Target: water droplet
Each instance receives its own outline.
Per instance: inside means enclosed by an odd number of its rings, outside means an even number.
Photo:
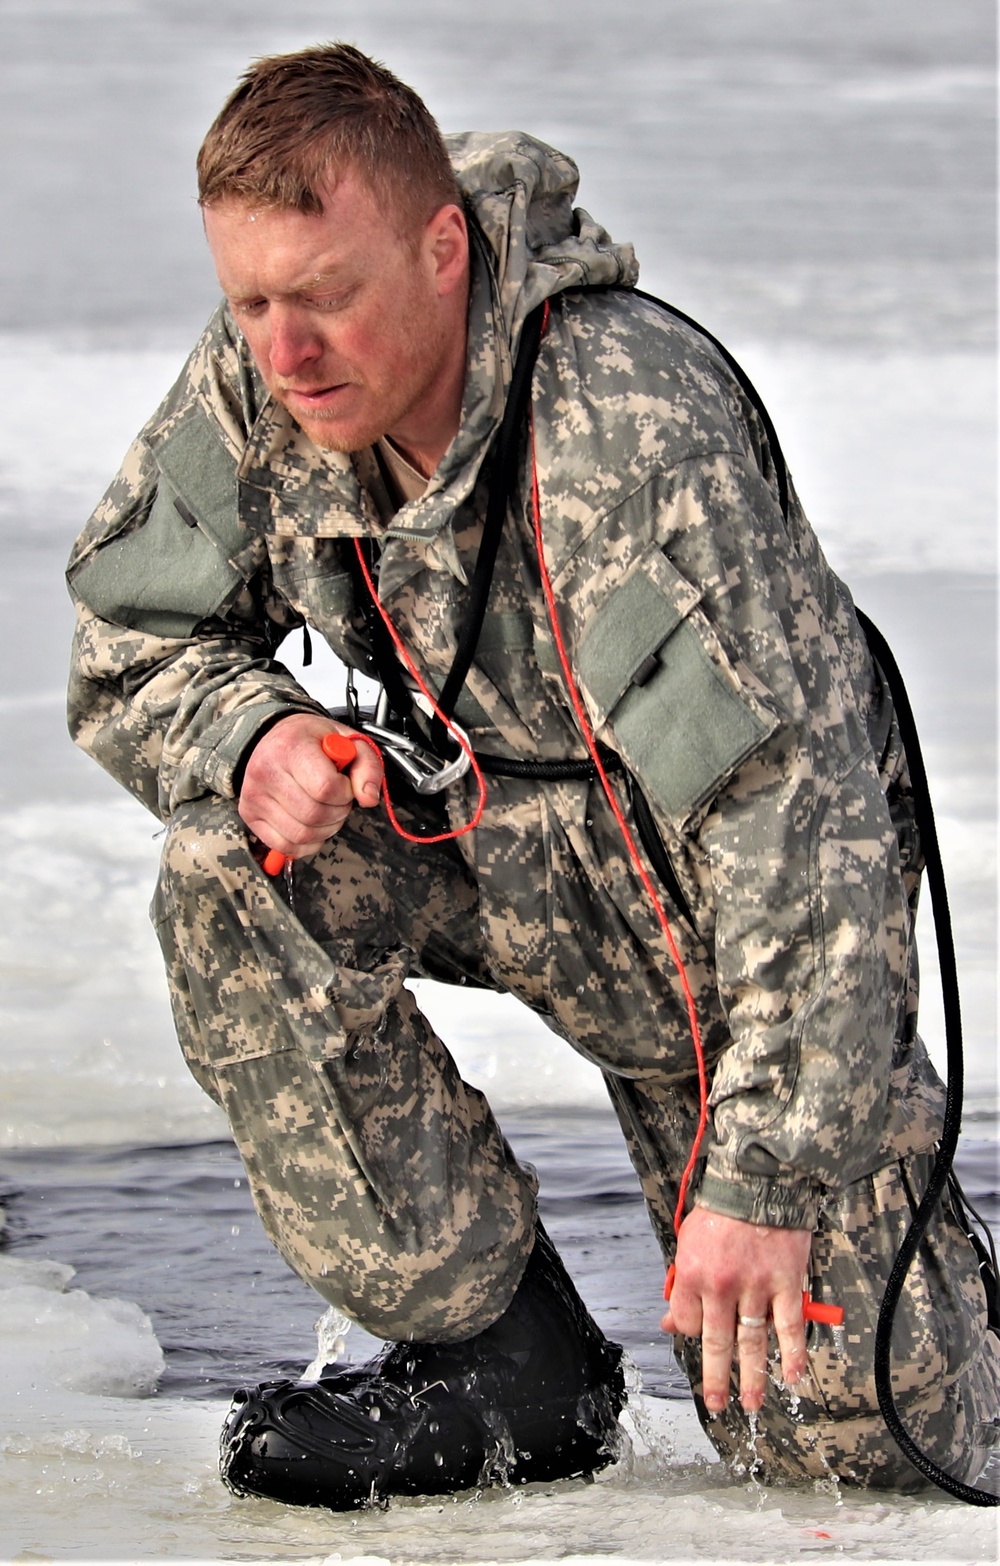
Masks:
[[[439,1452],[435,1451],[433,1455],[433,1459],[436,1466],[440,1467],[444,1467],[444,1460],[443,1455]]]
[[[439,1423],[435,1420],[431,1420],[428,1425],[428,1433],[433,1434],[431,1435],[438,1433],[439,1427]]]
[[[234,1236],[238,1236],[241,1231],[239,1225],[233,1225],[231,1228],[231,1234]]]
[[[374,1422],[378,1422],[381,1416],[381,1412],[380,1408],[377,1404],[373,1404],[368,1410],[369,1418]]]

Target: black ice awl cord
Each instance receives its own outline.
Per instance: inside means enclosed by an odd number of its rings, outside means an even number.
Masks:
[[[929,788],[916,726],[901,673],[886,640],[862,611],[855,611],[871,650],[888,682],[908,763],[914,795],[914,805],[932,904],[939,957],[944,1008],[947,1051],[947,1099],[941,1137],[930,1180],[897,1255],[884,1294],[876,1330],[874,1373],[880,1411],[892,1436],[908,1460],[934,1484],[967,1503],[979,1506],[999,1506],[1000,1497],[952,1478],[922,1452],[905,1431],[896,1409],[891,1386],[891,1341],[894,1316],[909,1267],[913,1260],[951,1173],[961,1125],[964,1073],[962,1030],[956,959],[947,893]]]
[[[545,301],[530,313],[524,322],[504,411],[492,454],[498,481],[490,483],[486,516],[471,587],[468,608],[453,662],[438,699],[441,713],[450,718],[475,655],[487,607],[508,501],[517,476],[516,452],[522,436],[525,414],[530,397],[533,371],[549,312],[549,302]],[[446,746],[447,736],[442,718],[436,716],[431,727],[431,742],[439,752]]]
[[[942,1134],[931,1177],[890,1273],[878,1320],[875,1349],[875,1379],[880,1411],[890,1433],[911,1464],[935,1485],[971,1505],[1000,1506],[1000,1497],[952,1478],[919,1449],[902,1426],[892,1394],[890,1356],[893,1321],[906,1276],[946,1185],[954,1182],[952,1166],[960,1129],[964,1071],[958,980],[947,893],[927,779],[915,723],[902,676],[885,638],[865,615],[856,610],[865,638],[889,685],[913,783],[916,819],[923,847],[940,960],[947,1040],[947,1099]],[[487,520],[470,596],[470,609],[453,666],[441,696],[439,710],[449,715],[475,654],[487,602],[507,502],[516,476],[519,436],[530,394],[531,374],[544,326],[545,308],[541,307],[526,320],[495,453]],[[789,513],[789,480],[778,437],[763,400],[734,356],[698,322],[655,296],[637,289],[632,292],[679,319],[715,345],[759,415],[773,462],[778,503],[786,521]],[[541,778],[591,777],[598,771],[594,759],[572,762],[509,761],[476,753],[483,772]],[[642,795],[633,787],[632,804],[640,834],[654,868],[673,891],[676,877],[662,874],[666,853]],[[979,1251],[988,1299],[997,1286],[997,1267],[970,1232],[970,1240]],[[605,770],[621,767],[619,758],[600,749]],[[990,1323],[997,1313],[996,1300],[990,1300]],[[597,286],[580,292],[610,292]],[[438,726],[438,746],[445,737]]]
[[[1000,1505],[1000,1496],[956,1480],[920,1451],[903,1426],[896,1408],[891,1383],[891,1345],[894,1317],[906,1276],[946,1185],[953,1180],[952,1167],[961,1126],[964,1079],[963,1041],[957,969],[947,892],[927,778],[915,721],[903,678],[887,641],[867,616],[855,610],[865,638],[888,683],[910,771],[917,824],[923,849],[934,920],[943,994],[947,1051],[947,1098],[941,1137],[929,1183],[898,1253],[887,1284],[877,1324],[874,1369],[879,1408],[890,1434],[912,1465],[938,1487],[971,1505],[993,1507]],[[774,426],[762,400],[744,371],[724,345],[696,321],[656,297],[637,289],[636,294],[662,307],[707,338],[719,350],[761,418],[774,465],[780,508],[787,521],[789,501],[787,468]],[[996,1266],[978,1245],[987,1295],[997,1287]],[[997,1304],[992,1301],[989,1314],[992,1322]]]

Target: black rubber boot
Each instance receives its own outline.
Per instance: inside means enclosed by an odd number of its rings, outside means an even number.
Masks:
[[[473,1338],[454,1344],[404,1343],[390,1345],[366,1365],[332,1372],[315,1383],[275,1382],[237,1393],[222,1433],[220,1473],[231,1491],[345,1511],[396,1494],[438,1494],[495,1483],[517,1484],[590,1474],[614,1461],[618,1450],[617,1416],[625,1401],[621,1347],[608,1341],[587,1312],[548,1237],[539,1226],[531,1256],[511,1304],[497,1322]]]

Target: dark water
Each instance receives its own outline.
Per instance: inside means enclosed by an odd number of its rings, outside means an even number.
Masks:
[[[219,1397],[243,1382],[300,1372],[315,1354],[314,1322],[326,1306],[290,1272],[266,1240],[251,1206],[236,1150],[227,1142],[185,1147],[79,1151],[51,1150],[0,1153],[0,1198],[8,1219],[9,1254],[28,1258],[57,1257],[78,1269],[72,1287],[136,1301],[151,1318],[168,1363],[160,1391],[175,1395]],[[661,1396],[687,1396],[687,1386],[657,1325],[661,1312],[662,1269],[636,1182],[612,1117],[593,1111],[537,1111],[508,1116],[505,1129],[519,1156],[535,1164],[541,1179],[541,1214],[585,1300],[608,1335],[625,1345],[641,1369],[646,1390]],[[1000,1232],[1000,1199],[995,1122],[985,1117],[968,1122],[957,1166],[966,1194],[983,1216]],[[355,1327],[347,1337],[348,1358],[365,1359],[376,1342]]]
[[[225,1142],[198,1146],[84,1151],[48,1150],[0,1154],[0,1198],[7,1211],[10,1255],[60,1258],[78,1269],[72,1286],[136,1301],[149,1315],[167,1359],[163,1393],[219,1396],[244,1380],[300,1372],[315,1354],[314,1322],[326,1307],[322,1299],[294,1276],[268,1242],[255,1216],[236,1150]],[[542,1214],[579,1288],[607,1332],[626,1345],[642,1368],[647,1389],[667,1396],[687,1392],[659,1326],[663,1272],[636,1181],[610,1113],[541,1111],[505,1120],[505,1129],[520,1156],[536,1165],[542,1182]],[[350,1358],[363,1359],[376,1342],[356,1327],[347,1338]]]

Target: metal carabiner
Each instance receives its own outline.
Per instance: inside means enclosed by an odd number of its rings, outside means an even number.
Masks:
[[[469,771],[470,759],[468,752],[464,747],[453,761],[443,761],[428,749],[387,725],[388,700],[383,689],[380,693],[374,719],[368,719],[359,712],[355,724],[359,731],[373,739],[386,757],[399,768],[416,792],[422,795],[431,795],[442,791]],[[430,705],[419,692],[414,694],[414,702],[428,716],[433,715]],[[452,727],[468,745],[468,740],[463,730],[453,723]]]

